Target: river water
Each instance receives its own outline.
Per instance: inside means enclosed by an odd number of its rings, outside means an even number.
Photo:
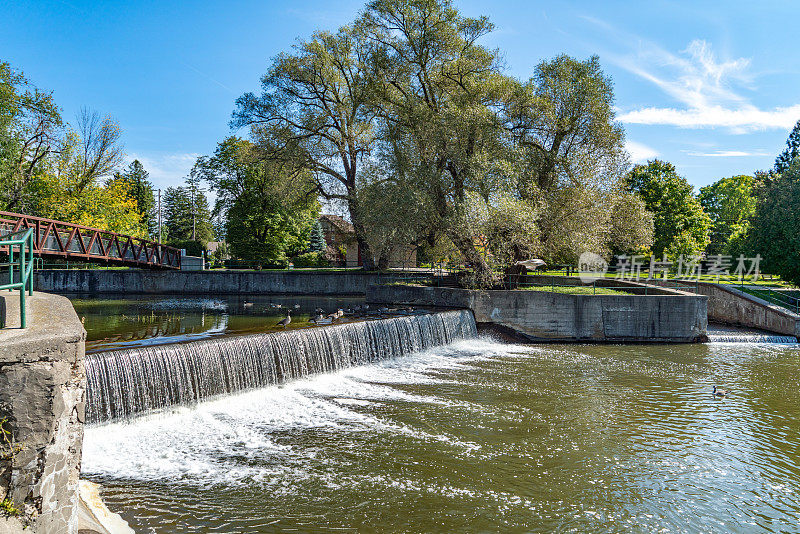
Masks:
[[[480,337],[392,360],[347,369],[122,422],[86,428],[82,475],[103,484],[103,499],[139,532],[348,532],[363,531],[448,532],[538,531],[623,532],[800,532],[800,351],[797,345],[729,343],[682,345],[511,345]],[[732,391],[726,399],[714,399],[710,393],[714,383]]]
[[[289,313],[293,316],[289,329],[315,326],[309,321],[322,309],[324,316],[339,309],[348,310],[363,305],[364,297],[290,296],[276,295],[163,296],[159,295],[74,295],[71,301],[87,332],[86,348],[88,353],[106,350],[175,343],[225,336],[285,330],[275,325]],[[350,313],[336,323],[375,318],[378,310],[372,309],[356,317]],[[379,316],[392,316],[388,313]]]

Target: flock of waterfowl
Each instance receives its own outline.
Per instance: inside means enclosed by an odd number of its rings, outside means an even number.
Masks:
[[[414,312],[414,307],[392,308],[383,307],[371,310],[369,304],[364,304],[352,307],[345,310],[340,308],[333,312],[326,314],[324,309],[318,307],[314,311],[315,315],[308,320],[316,325],[324,325],[331,324],[339,320],[345,316],[350,316],[358,318],[378,317],[388,314],[409,314]],[[280,321],[275,325],[285,328],[292,322],[291,309],[286,309],[286,317]],[[273,308],[283,308],[282,304],[269,304]],[[245,303],[244,307],[252,306],[252,303]],[[299,309],[300,305],[295,303],[294,308]]]

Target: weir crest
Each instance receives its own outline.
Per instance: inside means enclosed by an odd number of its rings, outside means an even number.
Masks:
[[[297,378],[405,355],[433,347],[476,336],[476,324],[471,311],[460,310],[350,323],[321,328],[300,329],[275,333],[225,337],[185,343],[149,346],[86,355],[87,394],[86,423],[100,423],[178,405],[189,405],[208,398],[281,383]]]

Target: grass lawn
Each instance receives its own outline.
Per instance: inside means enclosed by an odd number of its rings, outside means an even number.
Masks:
[[[579,286],[533,286],[529,287],[521,287],[520,290],[533,291],[549,292],[565,294],[582,295],[611,295],[632,294],[632,293],[619,289],[614,289],[603,287]]]
[[[756,282],[745,277],[744,284],[763,286],[772,288],[793,289],[797,287],[792,284],[782,280],[779,275],[763,274]],[[741,285],[737,277],[720,277],[705,275],[701,275],[698,281],[724,284],[737,285]],[[559,276],[565,276],[564,270],[552,270],[548,271],[537,271],[534,275]],[[645,284],[647,281],[647,273],[644,271],[638,281]],[[605,273],[604,277],[612,279],[617,277],[617,273]],[[570,277],[579,277],[579,273],[575,272],[570,274]],[[692,279],[684,281],[690,284],[696,280]],[[673,276],[669,275],[668,280],[676,280]],[[625,279],[629,281],[637,281],[631,277]]]
[[[766,288],[764,289],[760,289],[756,287],[741,286],[736,286],[736,288],[744,292],[767,301],[771,303],[785,308],[793,312],[798,313],[800,310],[800,302],[795,296],[781,294],[774,291],[770,291]]]

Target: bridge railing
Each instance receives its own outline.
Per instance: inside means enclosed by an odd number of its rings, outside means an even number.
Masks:
[[[36,256],[67,259],[71,261],[103,262],[133,266],[157,268],[180,269],[181,261],[180,250],[153,241],[90,227],[27,215],[0,211],[0,236],[31,228],[33,235],[33,249]]]
[[[0,284],[0,290],[19,290],[20,296],[20,324],[22,328],[27,328],[26,295],[33,295],[33,271],[34,263],[33,250],[33,229],[25,229],[0,236],[0,252],[5,252],[7,261],[0,263],[0,267],[8,267],[8,283]],[[17,270],[15,275],[15,266]]]

